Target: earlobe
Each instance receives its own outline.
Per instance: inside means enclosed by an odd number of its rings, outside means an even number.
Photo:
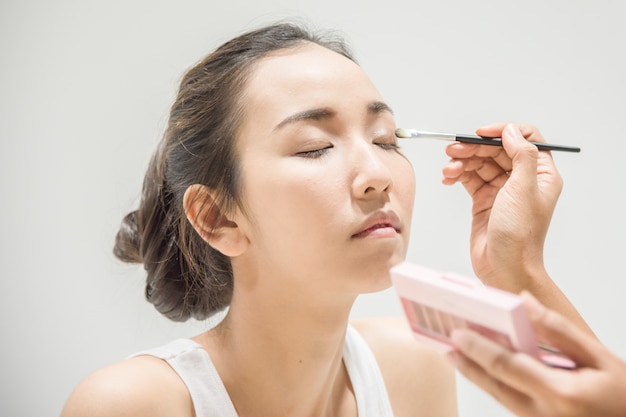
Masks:
[[[183,207],[187,218],[198,234],[211,246],[226,256],[233,257],[241,255],[246,249],[248,244],[247,238],[236,222],[228,218],[218,205],[215,198],[215,194],[212,190],[205,186],[200,184],[194,184],[186,189],[183,199]]]

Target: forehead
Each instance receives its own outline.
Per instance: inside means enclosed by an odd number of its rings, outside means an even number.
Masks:
[[[293,48],[279,51],[262,58],[251,73],[244,89],[244,107],[248,110],[247,115],[256,119],[260,116],[279,118],[308,108],[336,106],[340,109],[352,104],[362,106],[362,103],[381,100],[380,95],[363,70],[354,62],[340,54],[313,43],[306,43]]]

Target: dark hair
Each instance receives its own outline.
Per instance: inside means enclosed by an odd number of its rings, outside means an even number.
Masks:
[[[181,81],[177,96],[171,108],[167,129],[150,161],[144,180],[139,208],[125,216],[117,234],[113,252],[122,261],[143,264],[147,274],[145,295],[158,311],[173,321],[185,321],[191,317],[202,320],[230,305],[233,288],[232,269],[230,259],[207,244],[193,228],[186,217],[183,207],[183,196],[187,188],[194,184],[203,184],[216,193],[218,207],[225,212],[243,205],[240,194],[238,160],[233,146],[242,110],[241,97],[245,82],[256,63],[271,52],[296,47],[306,42],[318,44],[354,60],[345,43],[335,36],[316,34],[299,25],[291,23],[279,23],[245,33],[225,43],[185,73]]]

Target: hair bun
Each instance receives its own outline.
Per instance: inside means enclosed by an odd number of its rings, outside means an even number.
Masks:
[[[142,263],[142,257],[140,253],[140,240],[137,223],[137,211],[135,210],[127,214],[123,219],[115,238],[115,243],[113,252],[116,257],[125,262],[134,263]]]

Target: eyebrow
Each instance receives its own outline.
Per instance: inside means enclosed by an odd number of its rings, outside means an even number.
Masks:
[[[280,122],[273,130],[278,130],[286,125],[306,120],[320,120],[332,118],[336,115],[336,112],[328,108],[317,108],[301,111],[289,116]],[[386,103],[379,101],[374,101],[367,104],[368,113],[373,114],[378,114],[384,112],[390,112],[393,116],[393,111]]]
[[[368,104],[368,109],[370,113],[377,114],[383,112],[388,112],[392,115],[394,114],[393,110],[385,103],[380,101],[375,101]]]

